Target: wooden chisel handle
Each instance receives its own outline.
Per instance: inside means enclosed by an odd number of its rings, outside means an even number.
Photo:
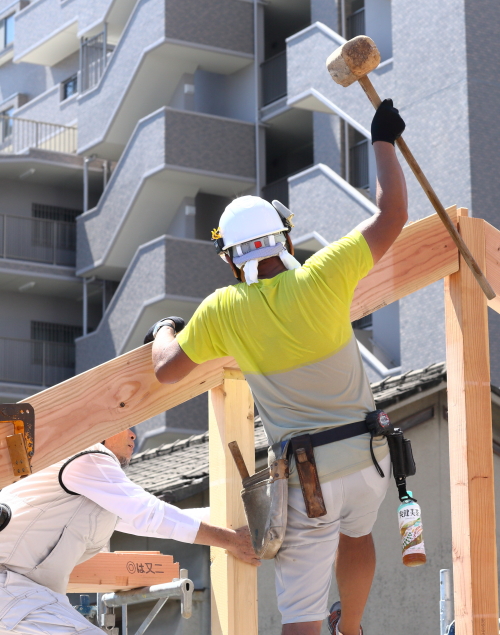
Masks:
[[[243,457],[239,448],[237,441],[233,441],[228,444],[229,449],[232,455],[242,480],[250,476]]]
[[[459,251],[487,298],[491,300],[495,298],[496,294],[481,270],[479,266],[448,215],[446,211],[407,145],[403,138],[401,137],[395,141],[398,147],[438,215],[446,228]],[[365,75],[358,80],[361,86],[376,110],[380,106],[381,100],[370,79]]]

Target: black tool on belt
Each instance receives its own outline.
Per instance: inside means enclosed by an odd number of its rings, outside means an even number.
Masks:
[[[1,503],[0,504],[0,532],[7,527],[11,519],[12,514],[9,506],[5,504]]]
[[[406,476],[413,476],[416,472],[416,467],[412,452],[410,439],[405,439],[402,430],[393,426],[387,414],[381,410],[376,410],[367,414],[364,420],[348,424],[314,434],[304,434],[291,438],[289,446],[287,458],[293,453],[307,512],[310,518],[320,517],[327,513],[322,495],[320,482],[317,473],[313,448],[364,434],[370,433],[370,451],[373,463],[382,479],[385,475],[377,461],[373,449],[373,438],[383,436],[387,438],[394,475],[400,500],[407,500],[411,498],[406,490]]]
[[[413,456],[410,439],[405,439],[402,429],[393,427],[387,414],[381,410],[377,410],[367,414],[365,421],[367,429],[371,434],[370,445],[371,456],[375,466],[381,477],[385,477],[374,455],[373,450],[373,438],[377,436],[382,436],[386,437],[388,442],[394,476],[400,500],[416,500],[409,496],[406,487],[406,477],[415,475],[416,471],[416,465]]]

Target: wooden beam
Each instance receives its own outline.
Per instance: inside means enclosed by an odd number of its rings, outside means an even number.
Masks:
[[[180,575],[179,563],[175,563],[172,556],[162,554],[158,551],[150,551],[148,552],[115,552],[99,553],[88,560],[76,566],[71,573],[68,584],[67,593],[102,593],[135,589],[170,582]]]
[[[224,367],[236,367],[234,360],[227,358],[211,361],[197,368],[187,377],[177,384],[170,386],[159,385],[154,376],[151,363],[151,344],[139,348],[37,394],[26,401],[33,405],[36,415],[35,454],[33,461],[33,471],[37,471],[51,464],[125,429],[182,403],[220,384]],[[384,257],[357,287],[350,316],[354,320],[440,279],[458,269],[458,251],[438,217],[434,214],[404,228],[402,234]],[[0,424],[0,489],[15,480],[10,461],[5,437],[13,433],[11,424]],[[446,210],[456,223],[456,208]]]
[[[497,295],[497,297],[488,302],[488,306],[500,314],[500,231],[485,221],[484,223],[486,254],[486,275],[490,283]]]
[[[487,309],[486,299],[467,266],[461,261],[460,270],[447,278],[445,284],[446,335],[447,360],[449,443],[452,522],[452,542],[456,631],[457,635],[498,635],[498,593],[492,440],[492,426]],[[486,262],[485,249],[485,225],[483,220],[460,216],[459,229],[480,267],[484,270]]]
[[[435,214],[405,227],[393,245],[367,276],[358,284],[351,307],[351,320],[353,321],[362,317],[445,277],[458,270],[458,250],[439,217]],[[453,222],[457,223],[457,207],[453,206],[446,210]]]
[[[223,384],[210,390],[209,407],[209,432],[210,436],[209,453],[211,523],[235,529],[247,524],[240,494],[242,487],[240,477],[228,447],[228,442],[237,441],[250,474],[255,472],[254,428],[254,408],[250,389],[241,372],[229,371],[225,376]],[[258,635],[257,607],[257,569],[236,559],[221,548],[211,548],[212,635]]]
[[[214,360],[198,367],[184,379],[175,385],[162,385],[155,379],[151,359],[151,343],[123,355],[26,399],[35,408],[35,452],[32,464],[34,473],[89,446],[203,393],[222,382],[224,367],[237,367],[232,357]],[[5,437],[12,433],[13,425],[0,423],[0,489],[15,480]]]

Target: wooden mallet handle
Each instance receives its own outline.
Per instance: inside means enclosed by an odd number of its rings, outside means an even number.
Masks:
[[[232,455],[242,480],[242,481],[250,476],[243,457],[239,448],[237,441],[233,441],[228,444],[229,449]]]
[[[487,298],[491,300],[495,298],[496,294],[484,275],[456,228],[410,150],[402,137],[395,140],[398,147],[438,215],[448,231],[459,251]],[[369,78],[365,75],[358,80],[361,86],[376,110],[380,106],[381,100]]]

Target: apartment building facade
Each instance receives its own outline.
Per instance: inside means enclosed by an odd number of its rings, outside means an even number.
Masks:
[[[494,0],[448,0],[437,6],[430,0],[414,3],[398,0],[203,0],[1,0],[0,5],[0,321],[1,325],[0,400],[17,400],[140,345],[147,327],[164,314],[179,314],[188,319],[204,296],[233,280],[229,271],[215,256],[208,237],[226,203],[237,195],[256,193],[287,203],[295,214],[294,242],[302,259],[375,213],[375,162],[368,134],[373,110],[357,84],[344,89],[331,81],[323,62],[346,39],[365,32],[377,42],[383,60],[371,78],[382,96],[391,96],[407,122],[406,139],[445,205],[457,204],[497,225],[495,170],[500,125],[493,116],[498,88],[492,68],[500,53],[494,33],[500,19]],[[354,324],[367,372],[373,381],[445,359],[443,288],[441,281]],[[202,398],[139,426],[142,448],[199,431],[200,421],[206,420],[206,399]],[[407,168],[411,221],[433,213],[429,204]],[[492,381],[500,385],[499,320],[491,317]]]

